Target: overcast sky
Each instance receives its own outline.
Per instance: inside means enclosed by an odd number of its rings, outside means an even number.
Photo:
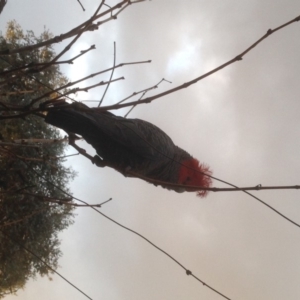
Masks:
[[[122,224],[137,231],[169,253],[202,280],[231,299],[300,300],[300,228],[290,223],[254,199],[241,192],[211,193],[203,200],[193,193],[177,194],[136,179],[129,179],[108,168],[97,168],[84,158],[77,156],[67,161],[79,173],[70,187],[75,196],[91,203],[101,203],[112,196],[113,200],[102,207],[101,211]],[[240,61],[188,88],[134,109],[130,115],[154,123],[170,135],[174,142],[202,161],[210,165],[215,176],[240,186],[269,185],[299,185],[300,153],[299,125],[300,107],[300,26],[299,21],[273,34]],[[270,28],[276,27],[300,15],[300,0],[294,0],[205,0],[154,0],[130,6],[114,21],[106,24],[97,31],[85,34],[64,58],[70,58],[95,43],[96,49],[76,61],[74,65],[62,68],[71,81],[112,65],[113,57],[113,41],[117,46],[117,63],[152,59],[152,64],[124,67],[115,72],[114,77],[125,76],[126,80],[112,84],[104,104],[114,103],[134,92],[154,85],[164,78],[173,83],[164,82],[152,94],[158,93],[192,79],[235,57],[259,38]],[[59,272],[93,299],[116,300],[189,299],[217,300],[222,298],[186,274],[178,265],[142,239],[107,220],[88,208],[78,209],[74,225],[61,234],[63,256],[59,262]],[[45,0],[9,0],[0,17],[0,28],[4,33],[6,21],[16,19],[24,29],[40,33],[45,26],[56,35],[66,32],[92,15],[99,1],[81,0],[86,9],[84,13],[76,0],[55,1]],[[69,299],[80,300],[86,298],[57,276],[53,274],[53,282],[44,277],[28,282],[27,286],[15,296],[5,297],[9,300],[20,299]],[[253,193],[296,222],[300,223],[300,192],[293,190],[279,191],[262,191]],[[99,88],[88,93],[78,93],[77,100],[100,100],[103,90]],[[96,80],[108,80],[109,73]],[[123,116],[127,110],[114,111]],[[215,181],[214,186],[225,186]],[[85,147],[90,153],[94,153],[90,147]],[[109,0],[108,4],[117,3]]]

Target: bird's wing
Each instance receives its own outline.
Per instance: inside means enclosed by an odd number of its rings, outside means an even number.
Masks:
[[[139,156],[151,160],[157,160],[164,157],[173,157],[175,148],[171,138],[155,125],[139,119],[127,119],[122,117],[116,116],[109,112],[101,112],[96,109],[83,107],[84,109],[76,103],[76,105],[71,105],[68,107],[51,111],[50,110],[45,120],[48,123],[63,129],[67,131],[82,135],[85,140],[97,149],[101,149],[103,143],[111,143]]]
[[[150,159],[157,159],[158,157],[173,156],[174,144],[169,136],[156,126],[140,119],[126,119],[122,117],[115,116],[109,113],[98,113],[89,115],[93,117],[93,121],[99,130],[116,143],[126,148],[140,156]]]

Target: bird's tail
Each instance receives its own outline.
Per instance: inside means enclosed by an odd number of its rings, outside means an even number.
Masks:
[[[93,122],[88,114],[84,110],[90,109],[86,106],[76,106],[72,104],[68,105],[58,108],[54,107],[53,110],[49,110],[45,120],[47,123],[55,126],[69,132],[81,135],[83,135],[90,131],[93,131],[94,126]]]

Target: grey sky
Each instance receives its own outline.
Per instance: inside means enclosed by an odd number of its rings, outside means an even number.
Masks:
[[[114,198],[100,210],[120,223],[141,233],[173,256],[204,281],[232,299],[300,300],[300,238],[300,229],[285,220],[252,198],[242,193],[211,193],[203,200],[192,193],[178,194],[151,185],[137,179],[127,179],[113,170],[97,168],[84,158],[74,157],[68,161],[79,174],[71,186],[74,195],[91,203],[97,203]],[[300,31],[298,22],[272,35],[240,61],[188,88],[160,99],[150,104],[137,107],[130,115],[152,122],[168,133],[177,144],[211,167],[215,176],[240,186],[263,185],[299,185],[299,153]],[[114,103],[135,91],[154,85],[164,78],[173,83],[164,82],[150,94],[158,93],[194,78],[214,68],[239,54],[270,29],[286,22],[300,14],[300,2],[296,0],[235,1],[231,0],[196,1],[160,0],[132,5],[114,21],[106,24],[99,31],[85,34],[65,58],[72,56],[95,43],[97,49],[84,56],[73,65],[62,68],[71,81],[112,65],[113,57],[113,40],[117,45],[117,63],[153,59],[151,64],[120,68],[114,76],[125,76],[126,80],[111,85],[105,104]],[[74,225],[61,234],[63,255],[58,271],[94,299],[124,300],[173,299],[192,300],[197,299],[216,300],[222,298],[194,280],[168,258],[138,237],[117,226],[89,209],[78,209]],[[21,0],[9,0],[0,18],[0,27],[3,33],[8,19],[16,19],[24,29],[42,32],[44,25],[56,35],[67,31],[91,16],[99,1],[81,0],[87,11],[82,11],[76,0],[55,1]],[[86,299],[57,276],[53,276],[53,282],[43,277],[29,282],[24,291],[6,299]],[[263,191],[254,194],[300,224],[299,191]],[[103,88],[77,95],[77,100],[100,99]],[[215,181],[213,186],[224,186]],[[109,73],[100,79],[109,79]],[[115,112],[124,115],[127,110]]]

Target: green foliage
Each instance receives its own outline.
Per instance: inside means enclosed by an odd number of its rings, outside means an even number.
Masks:
[[[64,143],[58,142],[49,144],[38,143],[33,146],[7,145],[0,144],[0,298],[23,287],[28,279],[40,274],[49,276],[51,272],[40,260],[24,250],[23,246],[36,254],[54,269],[58,266],[58,258],[62,255],[59,246],[58,233],[73,223],[73,208],[69,205],[62,205],[44,200],[51,199],[66,199],[67,197],[61,190],[68,191],[67,184],[74,176],[73,171],[63,165],[63,159],[59,158],[64,155]],[[49,92],[49,86],[54,89],[68,81],[60,72],[58,66],[53,65],[43,71],[29,75],[22,72],[0,78],[1,90],[1,102],[19,108],[29,104],[31,100]],[[45,123],[42,118],[34,115],[29,115],[24,118],[17,118],[5,120],[0,122],[0,142],[8,142],[19,139],[40,139],[47,140],[60,138],[59,132]],[[49,32],[45,31],[37,38],[31,30],[25,34],[16,22],[12,21],[8,25],[6,35],[0,37],[0,49],[13,49],[43,41],[51,36]],[[56,55],[50,45],[39,49],[9,56],[0,59],[0,72],[9,69],[31,63],[38,63],[50,61]],[[0,113],[5,114],[5,110]]]

